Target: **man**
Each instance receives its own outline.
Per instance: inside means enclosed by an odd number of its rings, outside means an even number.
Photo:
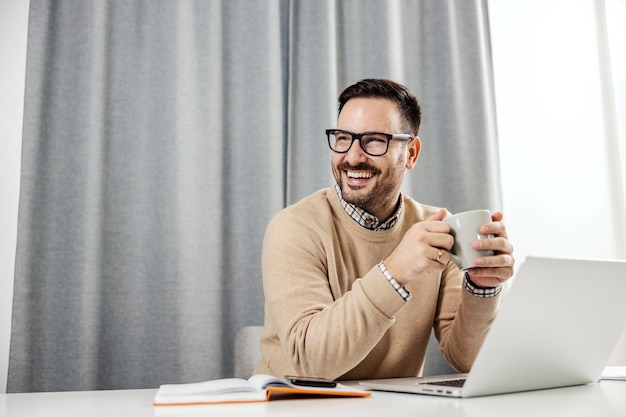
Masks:
[[[514,260],[500,212],[493,214],[491,223],[482,226],[481,233],[495,236],[474,242],[475,249],[496,251],[494,256],[475,259],[477,267],[464,276],[450,259],[449,251],[454,243],[448,225],[441,221],[447,214],[446,210],[420,204],[400,192],[405,170],[414,168],[420,152],[420,109],[416,99],[405,87],[391,81],[368,79],[349,87],[340,95],[337,128],[327,131],[329,145],[333,151],[331,165],[337,186],[317,192],[278,213],[268,226],[264,241],[262,261],[265,298],[265,326],[260,345],[262,358],[254,371],[279,376],[291,374],[348,380],[355,379],[418,376],[422,370],[428,339],[433,327],[445,359],[458,371],[467,372],[472,364],[498,308],[500,287],[513,273]]]

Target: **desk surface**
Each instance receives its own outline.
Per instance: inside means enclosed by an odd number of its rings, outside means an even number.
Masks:
[[[233,404],[169,407],[153,407],[152,402],[156,389],[136,390],[0,394],[0,417],[70,417],[74,416],[89,417],[202,416],[210,415],[231,416],[339,416],[356,415],[360,417],[379,416],[478,416],[482,417],[497,416],[586,416],[602,417],[607,416],[626,417],[626,381],[603,381],[590,385],[468,399],[453,399],[409,394],[374,392],[370,398],[341,398],[280,400],[263,403]]]

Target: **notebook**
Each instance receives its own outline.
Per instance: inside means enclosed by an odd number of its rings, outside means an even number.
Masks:
[[[501,307],[469,373],[420,378],[397,378],[361,381],[360,385],[368,389],[457,397],[471,397],[579,385],[598,381],[615,347],[626,328],[626,261],[581,260],[529,257],[520,267],[507,293],[503,295]],[[455,382],[450,380],[463,380],[462,386]]]

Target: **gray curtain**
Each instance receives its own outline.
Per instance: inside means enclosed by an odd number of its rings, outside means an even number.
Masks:
[[[364,77],[386,77],[404,83],[416,93],[423,107],[423,151],[416,169],[407,176],[405,192],[425,203],[445,206],[453,211],[483,207],[499,209],[497,150],[486,0],[450,1],[373,0],[335,1],[264,0],[192,1],[31,1],[20,205],[8,392],[138,388],[226,377],[232,374],[234,334],[243,326],[263,323],[263,299],[260,266],[261,244],[266,223],[277,211],[316,190],[333,184],[324,129],[335,125],[337,94],[346,86]]]

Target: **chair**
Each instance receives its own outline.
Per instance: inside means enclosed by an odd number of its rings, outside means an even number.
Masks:
[[[422,374],[424,376],[441,375],[459,373],[447,363],[442,353],[440,352],[438,342],[432,330],[427,347],[424,366]]]
[[[263,330],[263,326],[247,326],[240,329],[235,336],[234,369],[234,377],[246,379],[251,376],[256,365],[261,356],[259,348],[259,343]]]

